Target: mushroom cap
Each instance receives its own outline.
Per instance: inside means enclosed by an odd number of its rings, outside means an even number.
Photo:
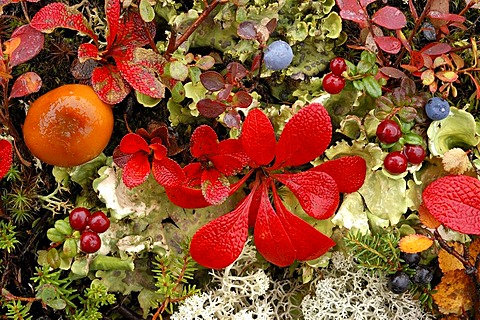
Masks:
[[[52,90],[41,96],[30,105],[23,128],[24,138],[26,144],[34,156],[49,164],[64,167],[70,167],[82,164],[97,157],[107,145],[112,134],[114,121],[112,107],[100,100],[94,90],[90,86],[78,84],[67,84]]]

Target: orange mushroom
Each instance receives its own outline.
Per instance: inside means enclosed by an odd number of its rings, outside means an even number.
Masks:
[[[78,84],[67,84],[50,91],[40,97],[31,104],[27,114],[23,128],[24,137],[26,145],[35,156],[48,164],[65,167],[70,167],[82,164],[98,156],[108,144],[112,133],[114,120],[111,106],[101,101],[90,86]]]

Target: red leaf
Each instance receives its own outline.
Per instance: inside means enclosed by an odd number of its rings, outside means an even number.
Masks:
[[[389,77],[392,78],[398,79],[407,78],[407,75],[402,71],[398,69],[391,67],[383,67],[379,68],[379,70],[380,72]]]
[[[257,35],[257,32],[256,27],[254,22],[250,21],[242,21],[237,27],[237,34],[240,38],[248,40],[252,40],[256,39]]]
[[[78,48],[78,58],[80,63],[82,63],[90,59],[96,60],[100,60],[102,58],[99,56],[99,52],[98,49],[96,45],[91,43],[82,43]]]
[[[374,37],[375,42],[381,50],[385,51],[385,52],[393,54],[397,54],[400,50],[402,46],[402,43],[396,38],[392,36],[383,36],[381,37]]]
[[[397,8],[390,6],[385,6],[374,13],[372,20],[375,23],[381,26],[391,30],[400,29],[406,26],[406,18],[402,11]]]
[[[192,258],[205,267],[217,269],[226,267],[233,263],[238,257],[242,251],[248,235],[248,214],[252,199],[252,193],[240,202],[238,206],[231,212],[212,221],[199,229],[193,237],[191,242],[190,251]]]
[[[132,154],[141,151],[143,151],[148,154],[150,150],[147,143],[144,138],[137,134],[133,133],[129,133],[124,136],[120,142],[119,146],[119,150],[123,153],[128,154]]]
[[[223,103],[215,100],[207,99],[203,99],[199,101],[198,101],[196,106],[200,114],[205,117],[210,118],[215,118],[224,112],[227,107],[228,106]]]
[[[157,160],[153,160],[152,167],[152,173],[156,181],[162,186],[166,188],[171,187],[176,187],[180,185],[185,179],[185,175],[182,169],[178,163],[171,159],[167,157]]]
[[[232,101],[233,102],[233,106],[241,108],[248,108],[251,104],[253,100],[253,99],[250,94],[245,91],[242,90],[235,93],[235,94]]]
[[[322,154],[326,149],[332,137],[332,127],[330,117],[325,108],[320,103],[312,103],[302,109],[289,120],[284,128],[277,145],[275,162],[272,169],[276,169],[291,166],[297,166],[309,162]]]
[[[450,22],[456,22],[461,23],[465,22],[466,18],[463,16],[455,14],[439,12],[440,11],[438,11],[433,10],[428,12],[428,16],[432,19],[441,20],[446,20]]]
[[[106,50],[109,50],[113,44],[116,36],[119,29],[121,5],[120,0],[105,0],[105,10],[107,22],[106,38],[107,46]]]
[[[142,48],[131,48],[125,52],[123,56],[115,55],[114,58],[117,64],[117,67],[124,79],[136,90],[144,94],[154,98],[164,98],[165,86],[161,81],[159,77],[163,71],[163,63],[165,62],[162,57],[151,50]]]
[[[364,9],[369,4],[377,0],[362,0],[359,5],[358,0],[337,0],[336,2],[340,9],[340,15],[342,19],[349,20],[353,21],[359,24],[361,28],[367,27],[367,23],[366,23],[368,16]]]
[[[177,186],[173,187],[165,187],[165,191],[170,201],[174,204],[178,206],[187,209],[191,209],[202,208],[212,205],[205,200],[205,199],[200,188],[193,188],[185,186]]]
[[[129,188],[133,188],[145,182],[150,172],[150,165],[147,154],[140,152],[133,154],[132,158],[128,161],[124,168],[123,167],[122,179],[125,185]]]
[[[237,139],[229,139],[220,141],[218,151],[216,155],[211,155],[207,158],[213,163],[215,168],[226,176],[230,176],[235,174],[242,170],[245,165],[247,164],[249,159],[242,147],[241,141]]]
[[[293,174],[272,174],[271,176],[285,185],[290,189],[295,196],[306,213],[311,216],[317,219],[324,219],[328,218],[335,213],[339,203],[339,192],[335,180],[326,173],[322,172],[316,172],[307,171]]]
[[[458,175],[460,176],[447,176],[436,180],[427,186],[422,195],[425,204],[429,212],[439,221],[446,226],[454,230],[467,234],[480,235],[480,221],[478,218],[480,215],[480,181],[473,177]]]
[[[52,3],[41,8],[32,19],[30,25],[37,30],[42,32],[51,33],[56,28],[66,28],[75,30],[83,33],[91,37],[95,42],[99,39],[94,33],[85,17],[77,10],[62,3],[56,2],[57,3]]]
[[[123,79],[116,66],[112,65],[107,65],[98,67],[93,70],[91,78],[92,86],[95,91],[101,100],[108,104],[115,104],[120,102],[130,93],[131,89],[130,85]]]
[[[218,171],[214,169],[204,169],[202,175],[202,184],[201,182],[202,193],[206,201],[213,205],[221,204],[226,200],[229,195],[230,188],[229,187],[230,185],[228,180],[223,174]]]
[[[225,113],[223,120],[223,121],[227,127],[232,128],[240,129],[241,119],[241,118],[238,112],[234,109],[230,109],[229,111]]]
[[[228,74],[234,79],[237,80],[243,79],[246,76],[248,72],[246,68],[241,64],[237,62],[232,62],[227,65]]]
[[[275,135],[272,124],[265,114],[260,109],[253,109],[248,114],[244,122],[240,139],[246,154],[255,162],[257,166],[266,165],[272,161],[275,155],[276,141]]]
[[[118,146],[114,149],[113,154],[113,160],[115,164],[121,168],[124,168],[125,166],[131,158],[132,158],[133,154],[126,154],[121,152],[119,146]]]
[[[363,185],[366,174],[366,163],[364,159],[358,156],[347,156],[325,162],[307,171],[310,172],[325,172],[335,180],[339,192],[346,193],[351,193],[356,191]]]
[[[146,28],[151,37],[151,39],[155,39],[156,30],[154,22],[144,22],[138,12],[128,11],[125,15],[119,27],[115,41],[114,46],[114,51],[121,54],[121,52],[129,48],[136,47],[141,47],[149,43],[149,37],[145,29]]]
[[[212,91],[218,91],[224,88],[225,84],[225,81],[223,77],[220,73],[213,71],[206,71],[200,75],[200,80],[202,84],[207,90]]]
[[[452,48],[451,47],[451,46],[445,43],[441,43],[435,42],[427,45],[420,50],[421,53],[432,56],[435,56],[450,52]]]
[[[273,188],[273,193],[275,208],[284,228],[289,236],[290,240],[294,247],[296,252],[296,259],[302,261],[315,259],[326,253],[329,249],[335,245],[334,241],[321,233],[313,227],[287,210],[287,209],[283,204],[275,188]]]
[[[9,99],[14,98],[22,97],[39,91],[42,85],[42,81],[39,75],[34,72],[26,72],[18,77],[15,81],[12,87]]]
[[[11,35],[11,39],[16,38],[20,38],[20,44],[11,54],[9,62],[10,66],[13,67],[25,62],[33,58],[40,52],[43,47],[44,43],[44,35],[39,31],[33,28],[29,25],[23,25],[15,30]]]
[[[206,125],[201,125],[195,129],[190,139],[190,152],[194,158],[199,158],[207,155],[216,154],[218,151],[218,147],[219,141],[216,133],[210,126]]]
[[[167,153],[168,153],[167,147],[163,145],[161,139],[159,138],[153,138],[150,143],[149,148],[152,152],[153,150],[153,156],[154,154],[153,160],[162,160],[167,157]]]
[[[13,162],[12,149],[12,145],[8,140],[2,139],[0,141],[0,179],[4,179],[3,178],[8,172]]]
[[[296,252],[284,227],[278,216],[274,210],[269,200],[266,182],[261,184],[261,190],[260,203],[254,229],[254,239],[255,245],[259,253],[268,261],[278,266],[283,267],[287,266],[293,263],[296,257]]]

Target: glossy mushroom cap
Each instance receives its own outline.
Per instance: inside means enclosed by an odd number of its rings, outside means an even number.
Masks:
[[[112,107],[100,100],[95,92],[90,86],[78,84],[68,84],[50,91],[40,97],[30,105],[23,128],[25,143],[34,156],[45,162],[52,165],[64,167],[70,167],[82,164],[97,157],[107,145],[112,133],[114,121]]]

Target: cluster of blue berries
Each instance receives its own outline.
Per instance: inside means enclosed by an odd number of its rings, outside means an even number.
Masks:
[[[391,291],[397,294],[403,293],[410,289],[412,282],[419,286],[423,286],[427,285],[433,281],[434,275],[434,270],[430,267],[426,265],[420,264],[421,256],[417,253],[408,254],[406,253],[402,253],[401,257],[410,268],[415,268],[415,273],[409,276],[405,271],[399,271],[389,277],[388,282],[388,286]]]

